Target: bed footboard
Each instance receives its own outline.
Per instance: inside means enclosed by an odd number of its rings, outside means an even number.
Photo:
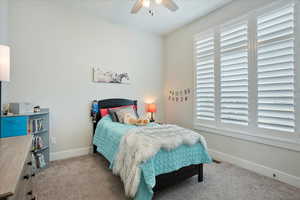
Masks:
[[[203,180],[203,164],[200,164],[196,165],[192,165],[185,167],[182,168],[176,171],[164,174],[162,174],[158,176],[156,176],[156,184],[154,188],[153,189],[154,192],[156,192],[170,186],[185,180],[195,175],[198,175],[198,182],[202,182]]]
[[[156,192],[173,185],[185,180],[193,176],[198,175],[198,182],[203,182],[203,164],[199,164],[195,165],[192,165],[184,167],[176,171],[171,172],[169,173],[163,174],[156,176],[156,184],[154,188],[153,189],[154,192]],[[94,145],[93,148],[94,153],[97,153],[102,156],[101,154],[96,151],[97,146]]]

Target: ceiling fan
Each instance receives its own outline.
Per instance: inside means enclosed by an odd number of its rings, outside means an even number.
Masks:
[[[137,0],[131,11],[132,14],[137,14],[142,7],[149,8],[150,8],[151,2],[152,1],[154,1],[154,0]],[[172,0],[155,0],[155,3],[159,5],[163,5],[164,6],[170,10],[174,12],[179,8],[176,3]]]

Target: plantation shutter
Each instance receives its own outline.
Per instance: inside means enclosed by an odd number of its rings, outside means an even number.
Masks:
[[[226,123],[230,123],[242,125],[248,125],[248,29],[247,22],[243,22],[229,27],[224,27],[221,29],[220,40],[220,52],[221,56],[220,60],[221,78],[220,80],[221,84],[221,103],[220,107],[221,117],[221,122]]]
[[[294,5],[290,5],[258,17],[257,22],[257,72],[258,94],[257,104],[258,120],[258,127],[282,131],[295,132],[295,119],[294,80],[295,76],[294,71],[295,64],[294,57],[294,23]]]
[[[215,85],[214,78],[214,36],[215,35],[211,34],[203,38],[199,38],[195,40],[194,46],[195,50],[196,74],[196,113],[197,119],[211,120],[215,120],[215,88],[214,83]]]

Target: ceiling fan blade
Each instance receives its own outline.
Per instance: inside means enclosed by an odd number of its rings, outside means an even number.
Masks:
[[[162,3],[165,7],[174,12],[174,11],[178,10],[179,7],[177,5],[173,0],[162,0]]]
[[[143,6],[143,0],[137,0],[131,11],[132,14],[134,14],[138,12]]]

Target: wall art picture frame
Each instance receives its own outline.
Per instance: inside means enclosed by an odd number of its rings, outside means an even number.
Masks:
[[[183,89],[170,89],[169,92],[168,100],[171,101],[179,103],[182,103],[187,102],[190,98],[191,94],[191,90],[190,88],[187,88]]]
[[[93,82],[98,83],[106,83],[123,84],[129,84],[130,82],[129,74],[126,72],[122,72],[120,73],[107,70],[102,69],[104,68],[97,67],[93,67]]]

